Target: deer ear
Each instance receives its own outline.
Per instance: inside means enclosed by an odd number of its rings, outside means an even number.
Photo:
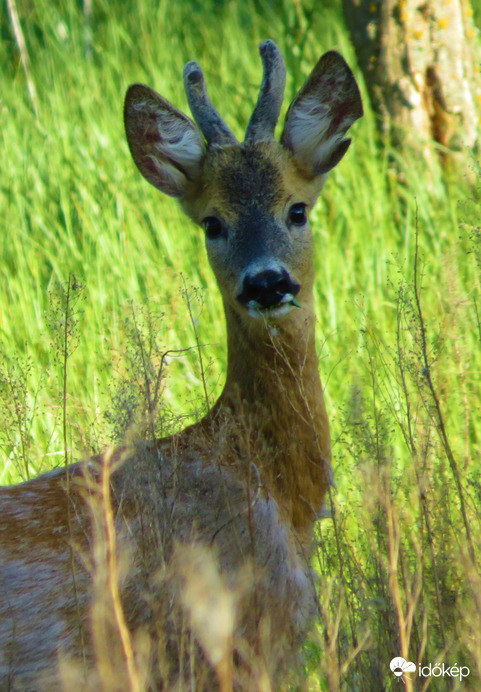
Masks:
[[[158,94],[147,86],[136,84],[129,87],[126,95],[124,111],[124,120],[127,139],[132,156],[142,175],[153,185],[168,195],[181,198],[185,195],[188,183],[197,177],[205,150],[205,144],[202,136],[195,124],[186,116],[176,109]]]
[[[324,174],[334,167],[342,158],[350,145],[351,139],[344,139],[344,135],[352,124],[363,115],[362,103],[358,87],[350,68],[342,57],[336,51],[329,51],[321,57],[308,79],[292,103],[287,113],[284,129],[281,139],[282,144],[293,153],[295,160],[312,175],[316,176]]]

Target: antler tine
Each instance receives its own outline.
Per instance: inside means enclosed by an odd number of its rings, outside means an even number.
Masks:
[[[264,74],[257,103],[249,122],[246,132],[245,143],[268,139],[272,139],[282,104],[285,84],[286,70],[283,56],[273,41],[267,40],[260,45],[259,49],[263,65]]]
[[[203,74],[199,65],[195,62],[190,62],[185,65],[184,72],[184,84],[187,97],[192,114],[196,122],[208,143],[209,144],[232,144],[237,142],[235,137],[225,124],[217,111],[213,105],[207,93]]]

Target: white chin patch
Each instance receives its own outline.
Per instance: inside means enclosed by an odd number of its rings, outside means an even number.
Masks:
[[[258,319],[264,319],[266,320],[277,319],[286,315],[296,306],[292,301],[294,297],[288,294],[283,297],[280,303],[269,308],[261,307],[257,301],[253,300],[248,302],[246,306],[248,310],[248,314],[252,317]]]

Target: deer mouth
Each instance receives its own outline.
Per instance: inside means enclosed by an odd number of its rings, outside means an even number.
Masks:
[[[272,296],[272,300],[267,305],[265,299],[261,302],[254,299],[247,302],[246,307],[249,315],[257,319],[262,318],[266,319],[279,318],[284,316],[291,312],[294,307],[302,307],[293,294],[289,293],[284,294],[277,294],[276,296]]]

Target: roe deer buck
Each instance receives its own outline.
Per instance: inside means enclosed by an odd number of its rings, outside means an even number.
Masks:
[[[320,60],[288,110],[280,143],[273,139],[284,91],[285,71],[282,55],[270,40],[260,46],[264,74],[259,97],[242,144],[230,132],[208,98],[199,66],[191,61],[184,69],[185,89],[196,124],[147,86],[131,85],[125,100],[125,126],[131,153],[142,175],[160,190],[179,199],[186,214],[205,229],[208,256],[222,295],[227,325],[228,361],[226,384],[216,404],[200,422],[168,438],[140,442],[0,491],[0,689],[17,691],[76,689],[106,690],[147,689],[264,690],[284,678],[315,614],[316,602],[310,563],[314,528],[330,479],[330,436],[314,341],[313,280],[313,241],[307,218],[329,172],[342,158],[350,143],[345,131],[363,114],[360,94],[351,71],[339,53],[329,51]],[[96,558],[102,540],[107,541],[105,563]],[[107,602],[114,615],[98,616]],[[110,660],[109,674],[105,674],[105,659]]]

